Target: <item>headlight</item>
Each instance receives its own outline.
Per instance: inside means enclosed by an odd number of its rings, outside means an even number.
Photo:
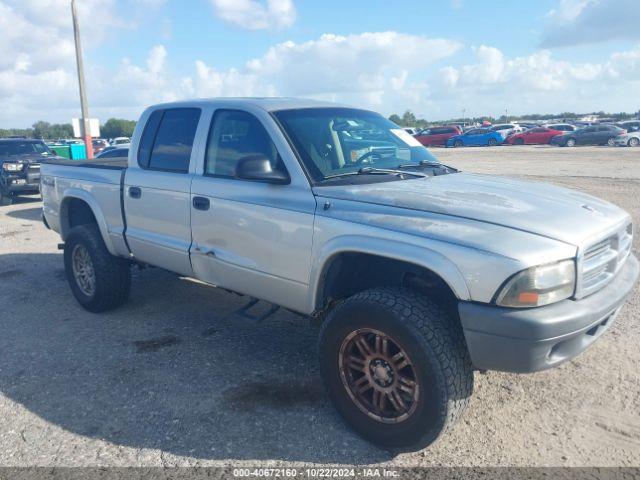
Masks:
[[[23,164],[17,163],[4,163],[2,168],[6,171],[21,171],[23,168]]]
[[[530,268],[517,273],[510,279],[506,283],[498,293],[496,300],[496,304],[507,307],[532,307],[546,305],[571,297],[575,288],[575,264],[572,259],[559,262]]]

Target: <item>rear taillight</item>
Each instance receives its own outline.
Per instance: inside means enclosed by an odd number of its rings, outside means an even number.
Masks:
[[[623,129],[618,135],[623,135],[627,133],[627,130]]]

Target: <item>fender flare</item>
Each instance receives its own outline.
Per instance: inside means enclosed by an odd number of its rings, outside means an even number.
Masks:
[[[92,195],[85,190],[78,188],[69,188],[63,191],[63,199],[60,208],[60,221],[61,235],[64,241],[69,231],[68,216],[68,209],[66,205],[71,199],[76,199],[81,200],[88,204],[96,220],[100,232],[106,247],[110,254],[117,256],[110,237],[107,222],[98,203]]]
[[[318,307],[319,297],[324,277],[327,271],[328,266],[337,255],[348,252],[369,254],[406,262],[430,270],[439,276],[449,287],[459,300],[470,300],[470,293],[462,273],[452,261],[440,253],[424,247],[406,243],[375,238],[359,235],[348,235],[335,238],[327,242],[315,253],[312,265],[309,288],[310,296],[309,301],[310,311],[315,311]]]

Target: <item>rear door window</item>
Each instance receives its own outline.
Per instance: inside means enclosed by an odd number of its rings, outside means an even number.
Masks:
[[[188,172],[191,153],[201,111],[197,108],[175,108],[154,112],[149,118],[142,137],[139,152],[139,162],[142,167],[157,170],[184,173]]]

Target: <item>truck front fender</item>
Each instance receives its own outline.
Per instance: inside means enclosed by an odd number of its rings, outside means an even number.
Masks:
[[[69,220],[69,204],[72,199],[77,199],[86,203],[91,210],[95,219],[105,245],[110,254],[117,256],[117,252],[115,250],[110,237],[107,223],[104,215],[98,203],[92,195],[85,190],[79,188],[71,187],[63,191],[63,199],[60,205],[60,218],[61,236],[64,241],[71,227]]]
[[[310,277],[310,311],[314,311],[319,308],[324,277],[330,264],[335,257],[343,253],[359,253],[377,256],[405,262],[431,271],[440,277],[449,287],[455,296],[460,300],[470,300],[470,294],[463,275],[454,263],[439,252],[424,247],[401,242],[382,239],[378,239],[360,235],[348,235],[334,238],[325,243],[314,255]]]

